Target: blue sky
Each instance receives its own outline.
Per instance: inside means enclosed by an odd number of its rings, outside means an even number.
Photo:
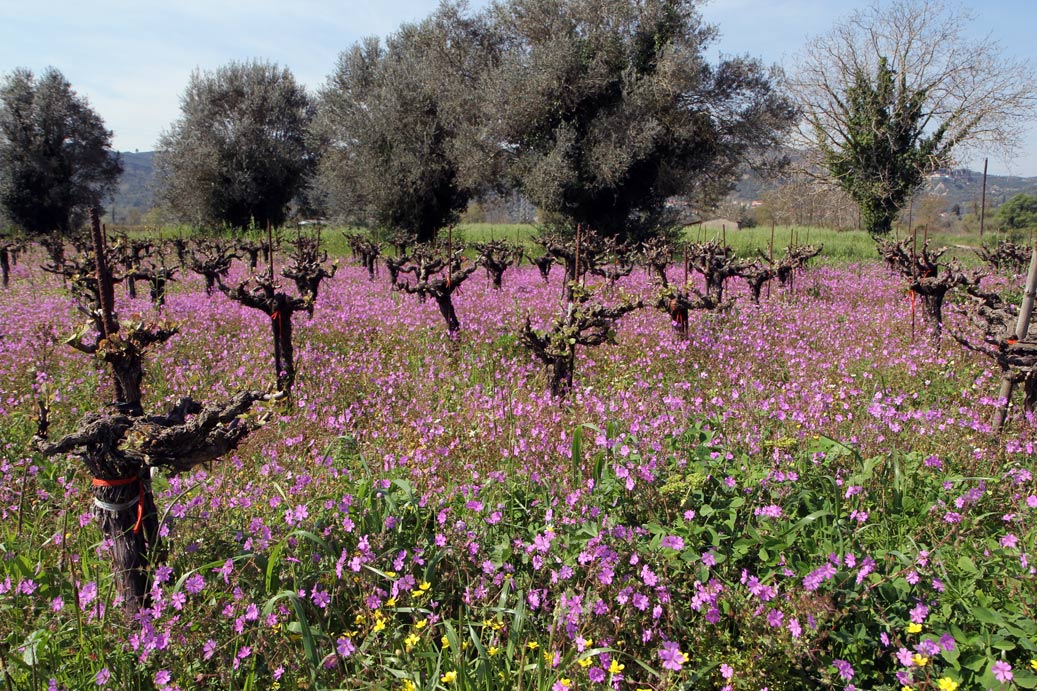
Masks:
[[[161,132],[179,116],[179,99],[193,70],[212,70],[233,60],[261,58],[289,67],[301,83],[314,90],[320,86],[330,72],[339,53],[364,36],[390,34],[401,22],[418,20],[434,10],[438,0],[390,0],[386,3],[324,0],[179,0],[160,2],[149,0],[0,0],[0,74],[22,66],[38,71],[50,65],[60,69],[81,95],[85,95],[114,132],[114,146],[121,150],[152,150]],[[861,4],[842,0],[715,0],[702,6],[703,17],[718,26],[722,35],[710,54],[749,54],[770,63],[790,63],[807,38],[827,31],[835,21]],[[1029,60],[1037,71],[1037,43],[1032,32],[1037,24],[1037,3],[1032,0],[972,0],[963,4],[978,16],[970,28],[977,38],[992,36],[1008,55]],[[1031,122],[1012,162],[991,158],[990,172],[1037,176],[1037,123]],[[969,164],[981,169],[982,151]]]

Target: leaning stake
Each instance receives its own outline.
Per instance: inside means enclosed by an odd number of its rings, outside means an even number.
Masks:
[[[1037,295],[1037,245],[1031,250],[1031,258],[1024,296],[1022,301],[1014,335],[1017,340],[1023,340],[1028,333],[1030,321],[1034,305],[1035,295]],[[1002,381],[1001,390],[999,396],[999,406],[995,413],[992,424],[996,433],[1000,434],[1004,426],[1014,386],[1014,382],[1007,372]]]

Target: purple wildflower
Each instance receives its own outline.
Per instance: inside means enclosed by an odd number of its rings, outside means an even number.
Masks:
[[[854,669],[847,660],[837,659],[833,660],[832,664],[837,670],[841,678],[848,680],[852,679],[854,676]]]
[[[687,660],[687,655],[680,651],[678,643],[670,641],[665,641],[659,651],[659,657],[661,658],[663,667],[670,670],[679,671]]]
[[[1012,681],[1014,677],[1012,670],[1012,666],[1008,663],[1002,660],[998,660],[991,666],[991,671],[996,679],[1002,683],[1006,683]]]

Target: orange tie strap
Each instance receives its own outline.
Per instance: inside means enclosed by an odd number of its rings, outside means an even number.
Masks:
[[[130,485],[136,482],[139,486],[139,493],[137,498],[123,504],[111,504],[95,498],[94,502],[97,507],[108,511],[117,512],[129,509],[136,505],[137,509],[137,520],[133,529],[133,533],[139,533],[142,525],[144,505],[144,485],[137,476],[112,480],[97,478],[92,479],[92,487],[117,487]]]

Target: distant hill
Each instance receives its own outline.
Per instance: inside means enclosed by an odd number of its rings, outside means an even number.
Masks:
[[[971,210],[974,203],[978,206],[982,191],[982,173],[961,169],[937,173],[929,177],[927,184],[927,192],[946,198],[948,208],[959,204],[963,213]],[[998,206],[1017,194],[1023,193],[1033,195],[1037,194],[1037,177],[999,176],[987,175],[986,197],[988,206]]]
[[[925,192],[946,198],[946,211],[958,205],[962,214],[971,212],[974,204],[978,208],[982,192],[982,173],[964,169],[955,169],[934,174],[928,177]],[[986,196],[988,208],[998,206],[1020,192],[1037,196],[1037,177],[1000,176],[988,175]],[[750,172],[743,175],[731,196],[731,201],[746,204],[759,199],[767,191],[776,187],[779,183],[766,180]]]
[[[108,213],[107,218],[112,222],[118,224],[136,224],[140,222],[140,217],[154,206],[154,192],[153,188],[154,172],[154,152],[120,152],[124,168],[113,201],[107,200]]]

